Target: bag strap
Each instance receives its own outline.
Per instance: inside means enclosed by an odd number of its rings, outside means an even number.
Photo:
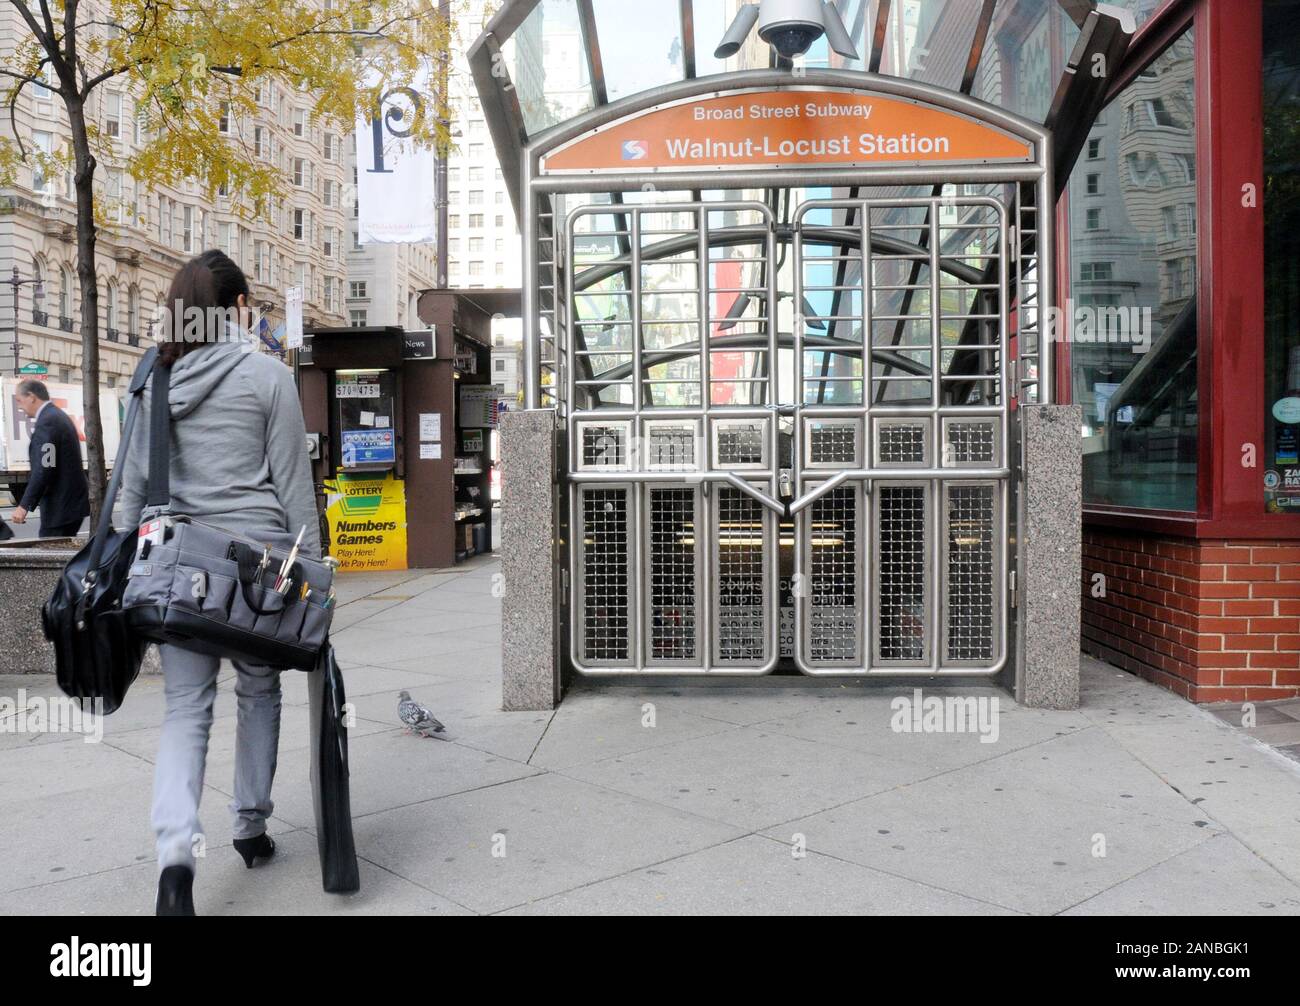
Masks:
[[[157,360],[157,347],[152,347],[145,353],[136,370],[128,389],[130,398],[112,476],[102,503],[98,522],[91,541],[88,570],[82,586],[88,589],[97,580],[97,572],[107,538],[111,529],[112,515],[126,466],[125,462],[139,411],[143,391]],[[82,603],[86,596],[83,592]]]
[[[170,507],[170,421],[169,396],[171,371],[169,367],[159,366],[154,368],[150,412],[150,441],[148,487],[146,507],[166,509]]]

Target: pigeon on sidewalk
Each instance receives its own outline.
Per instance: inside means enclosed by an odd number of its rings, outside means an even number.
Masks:
[[[402,690],[399,696],[398,714],[400,719],[408,729],[414,731],[424,737],[431,737],[441,740],[451,740],[445,733],[445,727],[432,713],[427,707],[412,699],[408,691]]]

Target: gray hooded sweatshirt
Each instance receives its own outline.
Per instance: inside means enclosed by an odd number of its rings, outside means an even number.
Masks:
[[[171,511],[270,544],[282,544],[278,532],[294,537],[305,526],[302,548],[306,556],[320,556],[319,520],[306,445],[304,421],[292,372],[282,363],[255,350],[245,338],[233,338],[191,350],[173,365],[169,399],[172,418],[170,468]],[[139,524],[148,489],[151,381],[146,389],[123,474],[122,515],[127,528]]]

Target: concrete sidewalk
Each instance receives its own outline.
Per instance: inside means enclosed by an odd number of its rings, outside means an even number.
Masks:
[[[729,687],[610,686],[575,690],[555,714],[500,712],[499,604],[491,594],[498,563],[485,558],[453,571],[345,577],[334,637],[358,719],[351,733],[353,811],[364,886],[355,897],[321,893],[308,786],[306,677],[288,672],[273,832],[282,854],[251,873],[228,846],[234,727],[233,674],[223,674],[209,756],[203,813],[208,842],[195,887],[199,914],[334,913],[1300,913],[1300,766],[1202,709],[1107,666],[1085,659],[1083,707],[1075,713],[1025,710],[994,688],[960,693],[999,700],[998,740],[986,744],[974,733],[896,733],[890,700],[912,691],[766,680]],[[95,745],[75,735],[0,732],[0,913],[149,914],[156,875],[148,813],[162,699],[160,678],[143,678]],[[399,689],[408,689],[448,725],[451,743],[406,736],[395,717]],[[0,696],[58,694],[50,677],[0,678]]]

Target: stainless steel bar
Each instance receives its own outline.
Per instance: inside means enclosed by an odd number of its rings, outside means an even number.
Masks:
[[[525,155],[522,159],[521,174],[521,187],[524,198],[524,212],[521,219],[522,227],[523,280],[521,295],[523,365],[525,374],[525,408],[531,410],[539,408],[540,386],[539,352],[540,332],[536,287],[539,281],[537,266],[537,234],[536,230],[537,194],[532,184],[533,158]]]

